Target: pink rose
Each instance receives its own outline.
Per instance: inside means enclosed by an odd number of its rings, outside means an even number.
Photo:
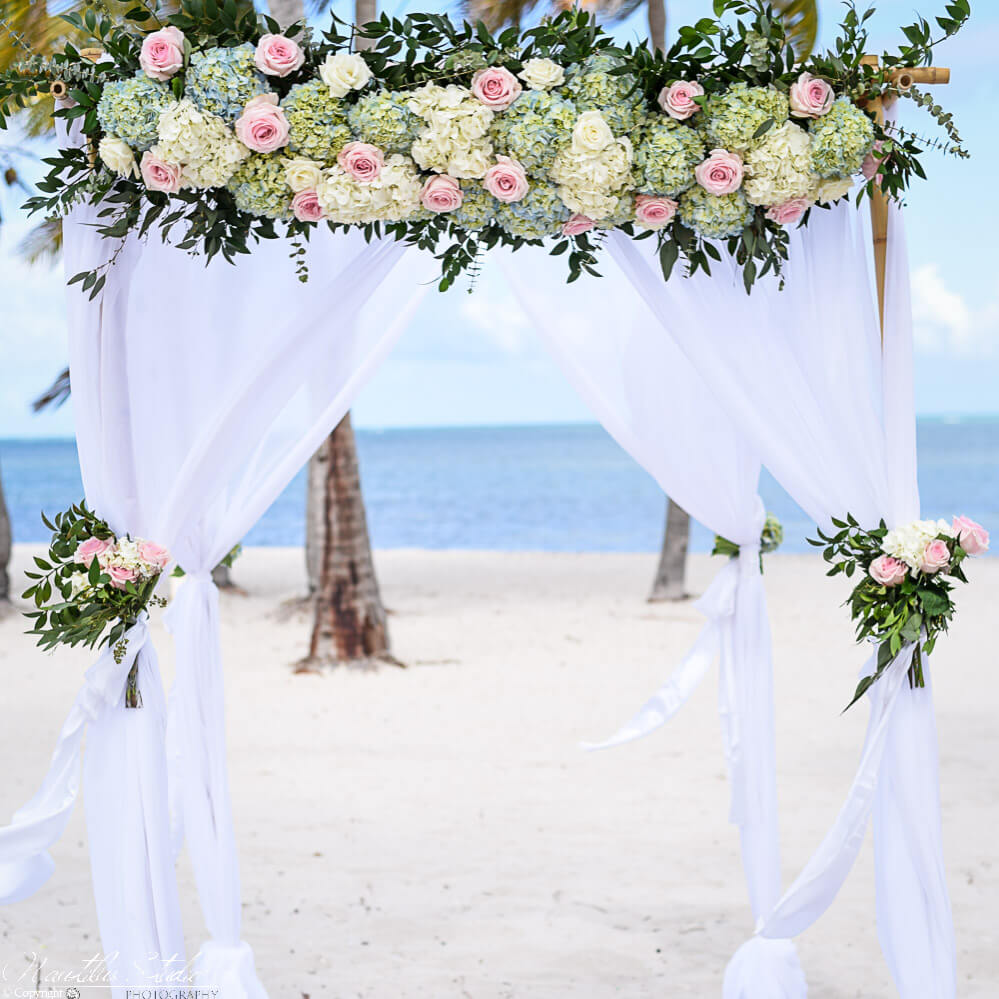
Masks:
[[[139,60],[142,70],[151,78],[158,81],[166,81],[182,68],[184,61],[184,48],[185,36],[178,28],[169,26],[146,35],[142,43]]]
[[[471,86],[472,93],[482,103],[491,108],[501,110],[508,108],[522,92],[522,86],[515,76],[507,69],[500,67],[492,67],[479,70],[473,75]]]
[[[316,190],[303,190],[295,195],[292,201],[292,210],[297,220],[305,222],[317,222],[327,217],[327,213],[321,204]]]
[[[486,170],[483,181],[484,186],[497,200],[507,203],[512,203],[522,200],[528,191],[529,186],[525,170],[519,162],[501,154],[497,159],[497,163]]]
[[[876,183],[879,187],[883,180],[883,175],[879,171],[887,156],[882,155],[883,144],[882,140],[877,140],[871,153],[866,156],[861,167],[861,171],[865,179],[869,181],[876,178]]]
[[[380,175],[384,162],[384,156],[381,150],[368,143],[354,141],[345,145],[337,156],[338,165],[355,180],[360,183],[369,183],[375,180]]]
[[[709,157],[695,168],[695,176],[698,183],[709,193],[715,195],[725,195],[738,190],[743,178],[743,164],[740,156],[722,149],[715,149],[710,153]]]
[[[973,556],[986,552],[989,548],[989,532],[979,524],[964,516],[954,517],[952,528],[953,532],[959,543],[966,553]]]
[[[919,562],[919,569],[926,574],[933,574],[949,565],[951,557],[948,545],[943,540],[935,539],[926,545]]]
[[[659,229],[664,227],[673,219],[678,207],[678,203],[670,198],[650,195],[637,195],[635,201],[635,212],[636,220],[647,229]]]
[[[164,160],[151,150],[147,150],[143,155],[140,164],[140,169],[144,183],[151,190],[158,191],[169,194],[177,193],[181,187],[181,176],[182,172],[180,166],[168,162]]]
[[[438,213],[443,213],[453,211],[460,207],[463,201],[463,195],[458,181],[446,174],[432,176],[424,185],[421,191],[421,203],[426,209]]]
[[[704,95],[704,89],[699,83],[686,81],[678,81],[662,89],[658,98],[658,102],[663,111],[675,119],[680,120],[686,120],[699,110],[699,106],[692,98]]]
[[[235,122],[235,132],[240,141],[250,149],[262,153],[271,153],[287,144],[289,135],[289,124],[282,109],[278,106],[278,98],[276,94],[269,93],[256,96],[246,104],[243,113]]]
[[[110,566],[105,571],[111,580],[111,585],[115,588],[123,590],[128,582],[134,582],[136,578],[134,570],[120,566]]]
[[[170,555],[167,549],[151,541],[143,541],[139,546],[138,552],[141,560],[151,566],[161,571],[166,567],[170,560]]]
[[[255,51],[255,65],[262,73],[273,76],[284,77],[300,68],[304,62],[304,53],[296,42],[282,35],[266,34],[260,38]]]
[[[869,575],[878,583],[887,587],[896,586],[903,582],[907,575],[908,567],[904,562],[887,555],[882,555],[874,560],[869,567]]]
[[[815,77],[804,71],[795,83],[791,85],[789,92],[790,113],[798,117],[817,118],[828,113],[833,103],[835,95],[831,86],[824,80]]]
[[[568,237],[579,235],[588,231],[594,227],[595,221],[584,215],[579,213],[574,213],[570,217],[562,226],[561,234]]]
[[[98,557],[108,551],[112,546],[109,541],[92,537],[80,543],[74,555],[74,561],[79,564],[89,567],[95,557]]]
[[[783,226],[791,225],[799,221],[813,203],[807,198],[795,198],[781,204],[770,207],[766,213],[766,218]]]

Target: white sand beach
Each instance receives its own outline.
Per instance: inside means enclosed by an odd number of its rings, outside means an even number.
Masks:
[[[719,996],[725,962],[753,929],[734,830],[727,820],[727,785],[716,710],[714,672],[674,722],[643,741],[605,753],[583,754],[577,744],[608,735],[660,684],[700,630],[701,618],[691,604],[647,605],[654,556],[387,551],[376,556],[396,652],[409,668],[293,676],[291,666],[306,650],[310,619],[281,609],[304,585],[301,551],[250,548],[233,571],[250,595],[222,597],[230,774],[243,881],[244,931],[272,999],[502,999]],[[999,558],[973,563],[951,636],[941,641],[933,665],[940,741],[944,835],[958,943],[959,997],[993,999],[999,992],[999,696],[994,637]],[[861,704],[841,717],[864,653],[853,644],[842,580],[828,580],[813,556],[776,555],[766,561],[777,671],[778,761],[785,879],[793,878],[828,828],[847,790],[860,752],[868,710]],[[0,622],[0,817],[4,820],[34,792],[89,657],[86,653],[38,654],[17,615]],[[39,954],[50,971],[76,968],[99,950],[81,806],[54,852],[57,873],[34,898],[0,911],[0,995]],[[894,996],[876,938],[871,837],[835,907],[797,943],[813,999]],[[180,874],[189,948],[196,950],[204,935],[187,859]],[[702,592],[720,562],[694,555],[690,586]],[[171,645],[156,611],[154,628],[167,679],[172,674]],[[33,548],[17,548],[15,571],[25,568]]]

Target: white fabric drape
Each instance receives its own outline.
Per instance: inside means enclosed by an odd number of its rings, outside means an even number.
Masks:
[[[589,748],[604,748],[644,736],[665,722],[683,705],[714,661],[719,661],[719,711],[731,789],[730,819],[739,829],[745,874],[754,920],[768,913],[780,895],[781,882],[775,763],[772,651],[764,587],[759,568],[759,540],[766,513],[757,490],[761,462],[756,447],[712,400],[710,389],[678,347],[659,328],[653,313],[626,291],[627,280],[609,260],[604,266],[605,279],[564,285],[563,261],[540,258],[521,269],[516,260],[502,263],[521,304],[569,380],[608,431],[653,476],[668,495],[709,528],[740,545],[740,555],[723,566],[697,605],[708,621],[697,641],[663,686],[613,738]],[[756,945],[754,962],[746,971],[762,994],[804,999],[806,986],[792,943],[764,941]]]
[[[81,734],[89,721],[85,783],[96,901],[104,951],[110,956],[118,989],[163,984],[184,960],[174,869],[174,849],[181,832],[187,840],[210,938],[199,955],[197,984],[224,988],[225,999],[264,996],[249,947],[240,939],[239,879],[226,773],[223,696],[217,599],[209,571],[258,519],[338,421],[403,329],[422,290],[410,271],[388,278],[405,249],[393,240],[366,242],[358,234],[318,234],[309,247],[310,282],[299,284],[283,242],[264,242],[234,267],[219,260],[208,265],[154,239],[143,244],[131,238],[121,248],[101,299],[91,303],[75,287],[68,290],[71,366],[79,452],[87,502],[120,533],[147,537],[167,546],[188,572],[167,618],[177,644],[177,676],[168,716],[159,671],[144,622],[131,629],[127,660],[117,666],[108,652],[94,666],[68,718],[42,789],[0,834],[0,899],[11,901],[35,891],[53,869],[46,851],[62,831],[77,794]],[[95,234],[95,208],[79,207],[65,223],[66,275],[99,266],[115,249]],[[138,658],[142,709],[123,708],[124,677]],[[172,840],[168,800],[174,805]]]
[[[654,314],[660,326],[702,377],[714,401],[746,435],[777,479],[819,524],[850,511],[865,525],[902,523],[918,514],[911,380],[911,329],[904,241],[899,212],[891,213],[884,361],[882,365],[878,316],[867,266],[868,235],[864,213],[849,204],[826,212],[814,211],[809,229],[793,231],[784,289],[765,279],[748,296],[736,294],[740,277],[730,260],[712,265],[713,275],[663,283],[656,264],[642,246],[615,232],[607,239],[610,250]],[[954,940],[942,862],[935,737],[930,689],[910,690],[904,679],[904,653],[870,695],[871,717],[861,767],[835,825],[805,870],[772,911],[762,917],[751,950],[760,948],[759,938],[787,939],[807,928],[829,907],[856,858],[871,812],[875,814],[879,938],[902,998],[955,995]],[[733,979],[752,962],[746,950],[729,967]],[[725,996],[754,995],[727,979]]]

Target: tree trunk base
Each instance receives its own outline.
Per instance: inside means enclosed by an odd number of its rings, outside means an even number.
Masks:
[[[308,656],[294,664],[293,674],[320,674],[343,668],[365,672],[375,672],[384,666],[391,666],[406,669],[408,664],[387,653],[376,656],[349,660],[339,660],[331,656]]]
[[[682,587],[675,587],[671,586],[662,588],[654,588],[646,600],[650,603],[681,602],[693,599],[693,595],[688,593]]]
[[[0,598],[0,620],[15,613],[15,608],[12,602],[9,599],[5,598]]]

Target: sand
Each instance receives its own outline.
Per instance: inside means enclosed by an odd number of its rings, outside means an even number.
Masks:
[[[271,996],[392,999],[719,996],[724,965],[752,928],[734,828],[727,823],[727,787],[715,706],[715,672],[671,725],[639,743],[596,755],[579,752],[578,742],[606,736],[656,688],[696,635],[702,622],[690,603],[649,606],[644,600],[655,560],[650,556],[391,551],[377,556],[396,652],[409,668],[293,676],[290,666],[306,649],[310,620],[281,608],[303,586],[302,556],[298,550],[250,549],[234,572],[249,596],[223,596],[230,773],[243,879],[244,938],[254,946],[260,975]],[[976,563],[952,633],[935,655],[945,845],[958,942],[959,997],[999,995],[999,784],[999,691],[992,642],[999,559]],[[866,721],[866,705],[840,716],[862,657],[852,641],[840,580],[827,580],[813,556],[776,556],[767,561],[777,669],[778,759],[785,878],[793,878],[829,826],[853,775]],[[5,817],[35,790],[88,656],[65,651],[49,659],[34,651],[17,616],[1,622],[0,815]],[[49,969],[74,968],[99,949],[86,852],[82,807],[54,852],[57,872],[36,897],[0,911],[0,994],[39,953]],[[813,999],[893,996],[875,931],[871,838],[835,906],[797,942]],[[189,947],[198,948],[203,927],[186,858],[179,869]],[[718,563],[699,555],[691,559],[691,589],[702,592]],[[168,677],[171,651],[158,614],[154,628]],[[24,567],[32,550],[20,547],[15,565]]]

